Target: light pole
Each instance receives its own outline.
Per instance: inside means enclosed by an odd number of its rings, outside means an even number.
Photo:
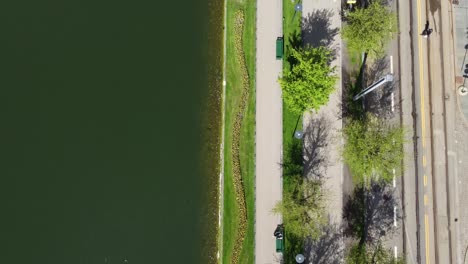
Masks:
[[[295,259],[297,263],[302,263],[306,260],[305,259],[304,255],[300,254],[299,254],[295,256]]]
[[[301,12],[302,10],[302,5],[300,0],[295,6],[295,12],[294,14],[291,22],[294,21],[295,16],[298,11]]]

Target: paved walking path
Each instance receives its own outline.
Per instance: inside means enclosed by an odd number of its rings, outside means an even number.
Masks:
[[[303,18],[302,35],[305,43],[311,44],[312,46],[327,45],[336,50],[336,56],[332,64],[336,69],[336,73],[339,77],[336,83],[336,90],[331,94],[328,104],[322,107],[318,113],[306,114],[303,119],[304,135],[304,146],[305,172],[308,177],[324,177],[324,187],[327,191],[328,197],[327,211],[330,225],[325,234],[317,244],[311,246],[310,252],[306,252],[309,263],[341,263],[343,257],[342,252],[342,238],[339,233],[342,217],[343,169],[340,152],[343,137],[338,133],[342,128],[342,123],[340,115],[341,111],[341,39],[338,33],[341,27],[340,10],[342,1],[334,0],[303,0]],[[323,252],[318,256],[316,252]],[[324,252],[326,250],[333,252]]]
[[[280,168],[282,148],[282,109],[281,90],[277,80],[282,68],[282,60],[276,60],[276,49],[275,42],[277,37],[282,35],[282,0],[257,0],[256,61],[256,195],[255,252],[255,264],[279,263],[280,255],[276,254],[275,241],[273,234],[277,224],[281,223],[281,217],[273,214],[271,210],[282,197],[282,173]]]
[[[455,46],[455,66],[456,84],[457,88],[462,85],[468,86],[468,83],[463,76],[468,74],[468,53],[468,44],[466,36],[467,35],[466,28],[468,25],[468,0],[459,0],[457,5],[453,5],[454,23],[454,37],[456,41]],[[458,100],[461,110],[464,115],[465,123],[466,121],[468,125],[468,96],[459,96]]]

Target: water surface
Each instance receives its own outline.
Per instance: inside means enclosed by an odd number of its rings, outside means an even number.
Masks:
[[[219,124],[216,113],[209,120],[206,115],[218,106],[214,82],[209,86],[208,56],[208,0],[174,2],[170,1],[24,1],[6,1],[0,8],[1,55],[0,60],[0,127],[1,259],[2,263],[41,263],[48,264],[101,263],[152,263],[207,263],[214,255],[217,218],[217,152]]]

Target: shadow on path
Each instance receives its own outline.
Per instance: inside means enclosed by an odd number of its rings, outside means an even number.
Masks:
[[[304,130],[304,173],[308,178],[317,179],[322,179],[326,172],[328,167],[331,162],[329,158],[329,153],[328,146],[331,142],[332,138],[330,132],[331,121],[323,114],[318,115],[314,115],[308,123]]]
[[[383,85],[365,96],[365,106],[367,111],[372,113],[376,115],[380,118],[384,118],[387,119],[393,117],[394,113],[397,113],[400,107],[401,103],[394,98],[394,111],[397,112],[392,112],[391,102],[392,100],[392,92],[394,91],[398,81],[394,80]],[[384,77],[385,75],[390,74],[389,65],[389,61],[388,57],[383,57],[383,58],[375,60],[372,64],[367,67],[365,75],[366,77],[364,82],[366,87],[371,85],[375,82]]]
[[[314,241],[307,241],[306,243],[305,250],[307,261],[306,263],[323,264],[337,264],[342,263],[342,258],[344,251],[343,242],[343,238],[340,227],[335,225],[329,225],[324,227],[322,236],[318,240]]]
[[[303,45],[309,45],[313,47],[317,47],[324,46],[328,48],[334,52],[337,52],[337,48],[331,46],[336,35],[338,34],[339,30],[338,28],[331,28],[331,23],[330,19],[334,14],[334,10],[324,9],[317,9],[303,17],[301,24]]]
[[[346,236],[352,236],[359,237],[362,243],[375,241],[396,230],[394,226],[394,220],[401,220],[401,208],[397,208],[396,215],[394,209],[397,205],[393,187],[382,183],[372,182],[369,191],[361,186],[357,186],[354,190],[353,195],[349,197],[348,201],[344,207],[343,216],[345,225],[344,232]]]

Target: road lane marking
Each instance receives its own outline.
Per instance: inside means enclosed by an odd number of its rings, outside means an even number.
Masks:
[[[394,112],[394,94],[392,91],[391,96],[391,111]]]
[[[425,237],[426,253],[426,263],[430,263],[429,254],[429,249],[428,251],[429,245],[429,241],[428,224],[429,226],[428,216],[429,215],[425,214]]]
[[[423,155],[423,166],[426,167],[426,157],[427,156]]]
[[[419,65],[420,69],[419,71],[420,91],[421,115],[420,113],[421,123],[421,136],[423,151],[424,151],[426,145],[425,138],[426,140],[425,131],[425,110],[424,101],[423,78],[423,73],[424,67],[423,69],[422,52],[422,46],[421,37],[418,36],[419,60]],[[430,263],[429,254],[429,230],[428,232],[429,224],[428,217],[425,211],[425,244],[426,264]],[[419,34],[421,27],[421,11],[420,9],[421,5],[421,1],[417,0],[417,21],[418,29],[417,33]],[[423,161],[425,164],[425,157],[423,154]],[[426,207],[423,209],[426,211]]]
[[[398,257],[398,253],[397,246],[394,246],[394,258],[397,259]]]
[[[393,57],[394,56],[390,55],[390,73],[393,74]]]
[[[396,206],[394,206],[394,210],[393,214],[394,218],[394,225],[396,228],[397,224],[396,209]]]
[[[427,177],[428,176],[424,175],[424,186],[428,185],[427,184]]]
[[[428,199],[427,201],[427,195],[424,195],[424,205],[428,205],[427,204]]]
[[[395,172],[396,172],[394,168],[393,169],[393,186],[395,189],[396,185],[396,181]]]

